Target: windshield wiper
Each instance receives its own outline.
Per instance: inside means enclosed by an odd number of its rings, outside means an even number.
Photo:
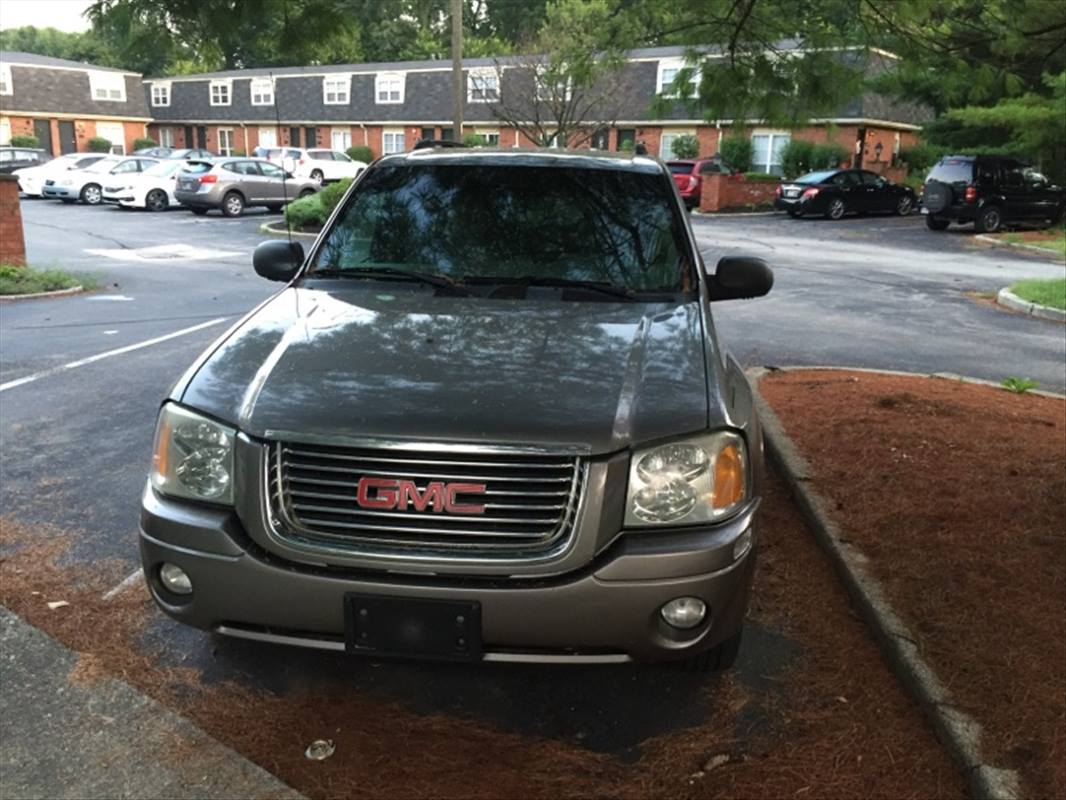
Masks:
[[[537,286],[587,289],[631,301],[636,299],[633,291],[626,288],[594,281],[547,276],[528,276],[510,277],[480,277],[466,279],[471,283],[488,283],[526,287],[531,286]]]
[[[410,271],[387,267],[374,267],[370,268],[354,268],[350,269],[330,268],[317,269],[307,273],[305,277],[309,278],[322,277],[356,279],[390,278],[423,283],[448,290],[457,294],[465,296],[469,294],[451,278],[442,274]]]

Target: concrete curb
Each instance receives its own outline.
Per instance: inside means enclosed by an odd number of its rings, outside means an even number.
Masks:
[[[263,223],[259,228],[260,232],[278,236],[289,236],[290,232],[284,227],[274,227],[276,223],[268,223]],[[319,233],[310,233],[295,231],[291,231],[291,236],[299,238],[305,238],[316,239]]]
[[[1058,254],[1050,249],[1023,243],[1009,242],[995,238],[994,236],[987,234],[977,234],[974,239],[982,242],[994,245],[1023,249],[1042,254],[1052,257],[1058,263],[1062,263],[1058,256]]]
[[[955,706],[945,686],[922,656],[916,644],[917,640],[904,621],[892,608],[879,583],[867,568],[868,558],[852,545],[828,513],[824,502],[811,485],[814,475],[806,460],[785,432],[779,419],[758,391],[758,382],[770,371],[760,368],[747,370],[770,457],[780,469],[817,543],[825,551],[864,619],[874,633],[894,672],[920,706],[967,780],[971,797],[977,800],[1017,800],[1022,795],[1017,773],[985,762],[981,750],[982,729],[976,721]]]
[[[708,219],[721,218],[744,217],[782,215],[786,212],[772,211],[738,212],[702,212],[695,208],[691,213],[700,217]]]
[[[63,297],[83,293],[85,289],[80,285],[67,289],[19,295],[4,295],[0,296],[0,302],[8,302],[26,300]]]
[[[997,295],[996,300],[998,304],[1033,317],[1060,322],[1066,322],[1066,311],[1051,307],[1042,305],[1027,301],[1011,292],[1008,288],[1003,288]]]

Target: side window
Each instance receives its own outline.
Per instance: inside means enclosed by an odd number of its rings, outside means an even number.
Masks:
[[[143,159],[138,161],[139,167],[138,171],[143,171],[148,169],[153,166],[159,162],[148,160]]]
[[[1023,174],[1024,182],[1028,188],[1045,188],[1049,183],[1048,179],[1043,174],[1032,168],[1025,168]]]
[[[860,172],[862,182],[864,186],[872,186],[879,187],[885,184],[884,178],[874,173],[867,171]]]
[[[257,163],[252,161],[241,161],[237,163],[237,170],[235,170],[241,174],[253,176],[258,176],[261,174]]]
[[[1003,169],[1003,177],[1004,185],[1009,188],[1020,188],[1024,185],[1022,168],[1013,165],[1009,166],[1005,165]]]
[[[699,169],[699,174],[702,175],[718,174],[722,171],[718,162],[709,161],[701,165]]]
[[[111,174],[119,174],[130,173],[139,171],[137,159],[132,159],[123,162],[114,167],[111,171]]]
[[[857,175],[853,172],[846,172],[848,171],[837,174],[833,180],[833,184],[842,188],[853,188],[859,185],[860,181]]]
[[[258,165],[260,170],[263,175],[269,178],[280,179],[285,175],[284,170],[274,164],[264,163],[259,163]]]

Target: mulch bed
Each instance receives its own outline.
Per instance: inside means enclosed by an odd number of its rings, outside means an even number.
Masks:
[[[804,370],[773,373],[761,381],[760,390],[809,461],[815,474],[814,488],[824,497],[848,538],[864,552],[890,599],[918,637],[921,651],[947,685],[959,706],[984,726],[983,745],[992,763],[1019,770],[1028,797],[1066,797],[1066,401],[943,379],[835,371]]]
[[[638,762],[626,764],[568,741],[524,737],[469,718],[420,714],[345,686],[330,685],[281,695],[247,688],[239,680],[204,682],[196,670],[161,666],[160,654],[148,650],[142,633],[158,614],[141,585],[105,602],[101,594],[120,579],[129,566],[106,564],[93,573],[63,557],[73,537],[60,531],[31,530],[11,520],[0,520],[0,602],[84,655],[70,679],[81,683],[114,674],[194,721],[199,726],[312,798],[444,797],[799,798],[959,798],[965,795],[963,780],[887,667],[776,476],[771,474],[762,517],[758,574],[750,622],[790,641],[795,654],[785,668],[741,679],[736,673],[706,678],[705,700],[715,711],[706,723],[645,741]],[[337,743],[337,755],[321,763],[304,759],[303,748],[325,731]],[[66,608],[49,611],[47,600],[69,600]],[[566,667],[550,677],[564,680]]]

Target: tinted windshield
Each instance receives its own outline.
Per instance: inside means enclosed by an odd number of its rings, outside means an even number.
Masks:
[[[108,172],[119,163],[119,159],[105,158],[97,162],[86,168],[87,172],[99,173]]]
[[[974,161],[966,159],[946,159],[937,164],[928,175],[926,181],[935,180],[945,183],[969,182],[972,178]]]
[[[836,174],[837,170],[831,170],[829,171],[820,171],[808,173],[795,179],[795,182],[800,183],[807,183],[818,184],[824,182]]]
[[[661,175],[602,169],[500,165],[383,165],[366,176],[352,196],[316,256],[312,269],[386,268],[443,274],[455,280],[541,278],[599,282],[636,291],[675,290],[688,285],[682,256],[684,238]]]
[[[692,173],[694,165],[692,163],[680,162],[669,162],[667,165],[672,174],[681,174],[686,175]]]
[[[183,164],[182,167],[182,171],[189,174],[202,174],[208,172],[212,167],[212,163],[200,161],[191,161]]]

